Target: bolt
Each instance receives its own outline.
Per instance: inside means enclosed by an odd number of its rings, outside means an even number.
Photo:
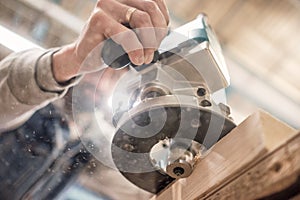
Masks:
[[[173,173],[177,176],[178,176],[178,177],[183,175],[185,171],[184,170],[182,167],[176,167],[173,169]]]
[[[133,151],[134,150],[134,146],[130,144],[127,143],[123,145],[123,149],[129,152]]]
[[[198,96],[205,96],[206,94],[206,90],[203,88],[198,88],[197,93]]]
[[[204,101],[201,101],[201,106],[206,107],[211,106],[212,105],[210,101],[206,100],[202,100]]]
[[[194,128],[199,128],[201,126],[201,122],[200,119],[192,119],[191,122],[191,126]]]
[[[163,143],[162,146],[164,148],[168,148],[168,145],[165,143]]]

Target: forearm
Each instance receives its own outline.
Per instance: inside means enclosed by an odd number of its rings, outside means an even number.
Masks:
[[[80,59],[76,53],[76,48],[75,44],[72,44],[65,46],[58,51],[53,54],[53,61],[52,65],[53,69],[53,75],[55,79],[58,83],[63,83],[72,79],[80,74],[80,66],[82,62],[83,59]]]
[[[75,84],[75,80],[67,82],[63,85],[58,83],[53,74],[52,55],[59,49],[43,50],[36,49],[25,52],[10,55],[0,63],[0,69],[0,114],[0,130],[6,130],[17,126],[26,121],[36,110],[61,97],[65,94],[68,88]]]

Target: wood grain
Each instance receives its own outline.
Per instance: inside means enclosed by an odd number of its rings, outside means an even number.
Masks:
[[[257,161],[283,144],[294,136],[298,132],[285,124],[284,124],[263,111],[258,111],[249,117],[230,133],[213,147],[210,153],[197,164],[192,175],[184,180],[178,181],[158,195],[153,197],[152,200],[182,199],[187,200],[193,199],[206,198],[219,188],[235,179],[251,167],[252,163]],[[178,194],[182,195],[178,198]],[[178,190],[182,190],[179,193]]]
[[[295,183],[300,176],[300,133],[295,137],[288,141],[279,148],[272,153],[268,155],[261,160],[248,170],[240,176],[222,188],[208,195],[208,200],[217,199],[257,199],[262,198],[281,191],[287,188],[294,183]],[[297,189],[300,191],[300,188]]]

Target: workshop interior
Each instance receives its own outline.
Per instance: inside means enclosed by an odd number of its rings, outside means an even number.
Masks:
[[[151,199],[155,195],[161,194],[175,182],[193,175],[193,170],[198,162],[213,151],[213,147],[253,113],[261,109],[294,129],[300,130],[300,0],[221,0],[186,0],[182,1],[166,0],[170,15],[170,30],[162,44],[154,61],[150,65],[133,66],[124,53],[114,54],[114,48],[122,48],[111,41],[107,41],[106,55],[100,55],[110,68],[97,72],[95,78],[99,84],[92,87],[88,79],[84,79],[67,94],[66,99],[72,99],[73,104],[66,104],[62,101],[57,103],[66,110],[67,119],[73,120],[69,123],[70,139],[63,147],[58,147],[53,164],[30,186],[20,183],[19,198],[23,199],[92,200]],[[13,52],[17,52],[32,48],[49,48],[62,46],[76,40],[97,0],[0,0],[0,60]],[[94,93],[93,101],[88,103],[85,99],[89,94],[89,89]],[[102,81],[100,77],[109,77],[109,81]],[[38,113],[37,117],[45,117],[45,113]],[[125,61],[120,58],[119,54],[125,55]],[[32,168],[39,166],[33,161]],[[24,176],[20,171],[17,176]],[[105,88],[112,85],[113,89]],[[93,111],[92,115],[86,111]]]

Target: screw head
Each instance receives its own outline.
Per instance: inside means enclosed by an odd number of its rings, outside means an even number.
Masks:
[[[173,169],[173,173],[177,176],[179,177],[180,176],[184,174],[185,170],[181,167],[176,167]]]
[[[206,94],[206,89],[204,88],[198,88],[197,93],[198,96],[205,96]]]
[[[202,102],[201,100],[201,106],[206,107],[212,106],[211,102],[207,100],[203,100]]]

